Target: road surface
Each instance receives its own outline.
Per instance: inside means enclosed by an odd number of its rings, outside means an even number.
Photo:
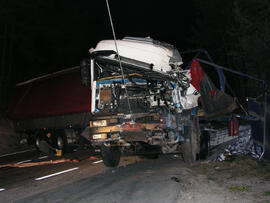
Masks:
[[[23,168],[11,167],[6,167],[0,168],[0,195],[0,202],[176,202],[180,195],[178,176],[182,174],[177,170],[177,165],[183,164],[182,160],[171,155],[154,160],[143,159],[136,156],[122,157],[119,167],[115,168],[108,168],[104,166],[101,159],[94,160],[84,159],[77,163],[71,162],[56,164],[52,164],[41,166],[36,166]],[[32,156],[29,151],[27,156],[20,156],[21,162],[30,160],[28,156]],[[12,161],[20,161],[13,158]]]
[[[123,202],[142,203],[140,202],[155,203],[163,202],[170,203],[186,203],[200,202],[204,203],[229,202],[270,202],[270,185],[269,172],[270,166],[264,163],[259,163],[254,160],[247,159],[246,161],[224,162],[212,163],[198,162],[190,166],[186,165],[181,158],[171,155],[163,155],[159,158],[154,160],[144,159],[134,156],[122,157],[119,167],[113,168],[108,168],[104,166],[99,156],[94,160],[89,158],[89,152],[86,151],[76,155],[80,158],[79,162],[73,162],[69,161],[64,163],[52,164],[55,161],[60,161],[63,157],[58,158],[54,157],[52,161],[45,165],[21,168],[15,167],[1,167],[8,162],[25,164],[41,162],[51,160],[49,157],[40,157],[33,151],[23,152],[25,153],[0,157],[0,198],[0,202],[73,202],[86,202],[119,203]],[[74,158],[74,153],[63,158],[65,159]]]

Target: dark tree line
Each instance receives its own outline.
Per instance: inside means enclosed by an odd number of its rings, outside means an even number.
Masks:
[[[233,9],[234,19],[234,23],[229,31],[229,34],[232,39],[232,41],[228,55],[232,60],[232,62],[243,69],[247,73],[259,78],[269,81],[270,75],[270,69],[269,71],[270,63],[270,2],[266,0],[257,1],[255,0],[246,1],[242,0],[238,0],[234,2]],[[258,90],[261,86],[253,81],[247,79],[245,88],[250,91],[252,95],[256,94]]]
[[[195,33],[193,41],[195,46],[199,46],[207,49],[213,57],[216,63],[220,64],[241,72],[269,81],[270,73],[269,67],[270,63],[270,2],[267,0],[258,1],[254,0],[244,1],[246,0],[230,0],[232,1],[223,0],[217,1],[213,0],[203,1],[195,0],[195,6],[197,9],[196,26],[194,29]],[[251,96],[255,97],[262,93],[262,87],[261,83],[231,74],[226,73],[228,81],[239,97],[246,97]]]

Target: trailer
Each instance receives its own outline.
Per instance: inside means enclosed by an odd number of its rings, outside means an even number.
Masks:
[[[81,85],[80,68],[78,66],[57,72],[39,77],[20,83],[16,85],[13,98],[8,111],[10,117],[14,122],[16,132],[27,136],[28,143],[33,144],[38,148],[40,142],[48,132],[52,135],[53,143],[54,147],[65,152],[70,144],[74,144],[78,143],[79,136],[91,119],[90,109],[91,103],[91,94],[88,88]]]

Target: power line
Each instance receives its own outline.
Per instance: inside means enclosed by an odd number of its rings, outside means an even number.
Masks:
[[[125,91],[127,98],[128,105],[130,113],[131,115],[132,113],[131,107],[130,103],[128,93],[126,86],[125,78],[124,73],[122,66],[121,60],[118,49],[116,41],[116,37],[115,33],[112,19],[110,9],[108,0],[106,0],[107,7],[110,20],[112,31],[114,39],[114,42],[118,58],[120,69],[121,67],[122,78],[125,90]]]

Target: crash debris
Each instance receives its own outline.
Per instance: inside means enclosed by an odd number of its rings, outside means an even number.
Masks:
[[[229,159],[234,156],[248,156],[248,155],[254,158],[259,159],[262,153],[262,148],[254,143],[252,138],[250,125],[245,125],[247,126],[240,126],[240,128],[239,132],[240,132],[239,136],[235,137],[227,138],[230,137],[224,133],[227,131],[220,131],[216,133],[217,135],[215,136],[220,137],[217,139],[228,139],[228,141],[227,141],[213,149],[213,153],[209,158],[209,160],[214,161],[223,161]],[[220,138],[222,137],[221,134],[225,138]]]
[[[33,162],[27,163],[23,162],[15,163],[0,165],[0,168],[9,167],[15,167],[22,168],[36,166],[47,165],[52,164],[56,164],[68,162],[75,162],[76,164],[76,161],[69,159],[60,159],[58,160],[53,160],[38,162]]]

